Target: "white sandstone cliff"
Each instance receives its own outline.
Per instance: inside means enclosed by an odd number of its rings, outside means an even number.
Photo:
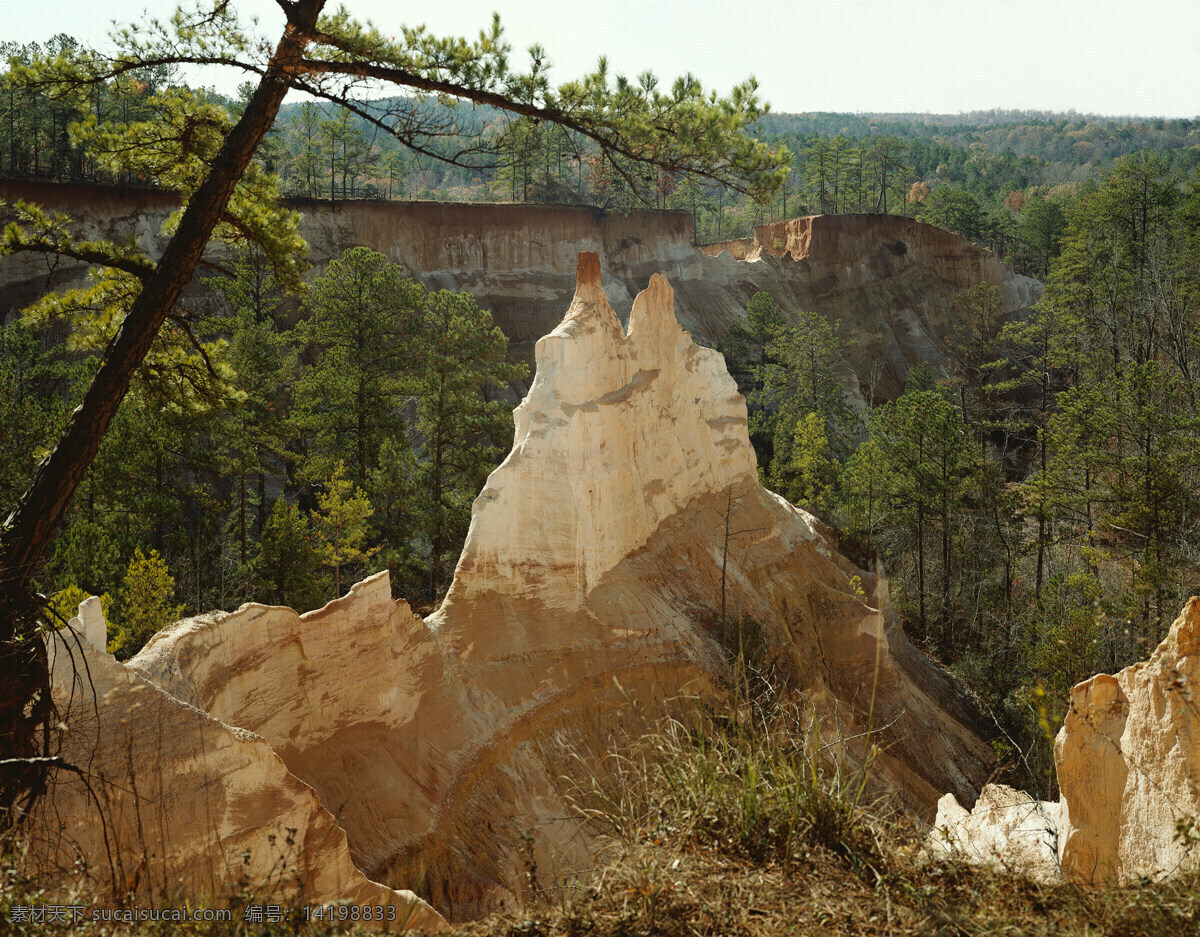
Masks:
[[[179,907],[186,898],[194,906],[221,907],[249,894],[262,903],[315,905],[337,902],[395,908],[380,915],[395,922],[437,931],[445,925],[438,914],[411,892],[397,891],[367,879],[351,862],[344,832],[310,787],[290,773],[271,747],[254,733],[221,722],[148,681],[104,652],[105,625],[97,598],[82,603],[79,617],[48,638],[52,693],[66,729],[59,754],[80,772],[59,772],[47,796],[39,804],[28,855],[34,872],[53,898],[82,885],[91,901]]]

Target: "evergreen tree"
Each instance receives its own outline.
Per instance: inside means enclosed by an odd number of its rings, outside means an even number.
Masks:
[[[882,525],[893,481],[886,451],[876,438],[868,438],[861,443],[847,461],[839,477],[840,503],[845,519],[844,525],[848,533],[862,539],[862,547],[869,558],[877,551],[876,534]]]
[[[426,566],[419,542],[420,534],[418,519],[422,497],[420,472],[416,454],[407,435],[387,437],[381,444],[377,466],[368,480],[368,491],[374,511],[372,517],[373,528],[372,542],[379,544],[378,562],[389,570],[393,588],[403,595],[414,595],[421,591]]]
[[[345,478],[345,464],[339,460],[331,476],[325,483],[323,492],[317,495],[318,510],[313,516],[313,529],[320,543],[320,554],[324,564],[333,572],[333,598],[342,595],[342,572],[344,567],[361,568],[376,550],[365,545],[372,508],[369,499],[353,482]]]
[[[975,464],[959,413],[951,403],[935,390],[913,390],[873,411],[870,423],[871,436],[884,452],[891,474],[889,513],[915,538],[918,620],[925,638],[952,652],[955,644],[951,602],[951,583],[954,567],[953,541],[965,480],[972,474]],[[940,540],[939,632],[932,631],[927,610],[929,551],[925,543],[936,532]]]
[[[32,471],[66,421],[71,406],[66,390],[72,374],[79,375],[79,369],[66,363],[59,348],[45,349],[37,334],[19,320],[0,327],[0,513],[6,513],[15,503]]]
[[[725,358],[727,367],[751,409],[750,434],[760,466],[769,466],[773,442],[773,428],[766,425],[759,412],[763,393],[764,367],[767,363],[767,348],[787,324],[786,316],[770,294],[759,291],[752,296],[747,306],[745,317],[735,322],[718,345],[718,349]]]
[[[110,638],[108,650],[124,659],[133,655],[157,632],[177,621],[185,606],[172,603],[175,584],[165,563],[154,549],[146,556],[139,547],[130,562],[120,589],[117,607],[114,616],[116,627],[114,635]]]
[[[527,374],[526,366],[506,362],[507,341],[499,328],[493,326],[490,313],[479,309],[470,294],[441,291],[429,295],[425,303],[420,341],[425,354],[417,389],[418,398],[416,428],[421,450],[418,503],[414,512],[418,529],[429,543],[430,597],[436,602],[448,584],[447,570],[454,560],[469,523],[470,505],[511,434],[511,407],[488,395]]]
[[[275,316],[283,297],[269,263],[260,253],[252,252],[239,257],[230,270],[233,275],[207,281],[231,304],[232,316],[218,322],[231,332],[226,360],[234,373],[232,384],[242,399],[239,405],[221,416],[211,430],[227,459],[222,472],[237,477],[236,531],[239,566],[248,571],[251,540],[261,534],[269,507],[266,496],[267,475],[279,473],[285,459],[290,427],[285,419],[291,388],[299,370],[296,355],[276,326]],[[249,479],[256,480],[256,492],[247,492]],[[249,520],[251,509],[256,513],[253,521]]]
[[[795,504],[824,517],[831,503],[832,489],[840,466],[832,459],[830,447],[826,434],[825,420],[818,414],[810,412],[797,422],[794,432],[791,462],[788,468],[790,479],[785,495]]]
[[[324,571],[326,557],[305,513],[281,497],[274,503],[260,542],[260,551],[256,560],[259,600],[271,604],[288,605],[301,611],[319,607],[328,591]]]
[[[305,435],[309,447],[300,473],[306,481],[330,477],[337,462],[345,457],[359,486],[365,487],[383,439],[402,431],[404,403],[415,388],[413,374],[418,353],[426,353],[419,340],[422,335],[420,319],[425,290],[418,283],[404,278],[398,265],[388,263],[382,254],[357,246],[330,263],[325,275],[315,279],[303,305],[305,316],[293,334],[301,353],[317,359],[304,371],[295,386],[297,429]]]
[[[832,367],[842,358],[844,343],[835,336],[832,326],[821,314],[800,310],[796,313],[798,324],[776,330],[764,348],[764,362],[752,369],[758,384],[749,399],[755,409],[751,422],[751,432],[771,436],[771,452],[765,475],[770,485],[785,494],[791,489],[801,459],[796,452],[796,427],[811,414],[817,415],[824,424],[824,437],[834,458],[844,458],[855,430],[853,417]]]

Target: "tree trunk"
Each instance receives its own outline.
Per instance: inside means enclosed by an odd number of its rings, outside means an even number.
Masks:
[[[298,66],[325,0],[301,0],[290,10],[289,23],[245,112],[226,138],[205,179],[193,195],[155,271],[131,307],[85,395],[56,446],[42,463],[0,533],[0,663],[5,674],[4,691],[0,696],[0,757],[26,757],[34,750],[48,751],[50,694],[43,642],[30,639],[37,627],[38,602],[29,592],[29,583],[62,522],[74,494],[95,457],[101,441],[149,347],[192,274],[241,177],[266,131],[270,128],[289,87],[288,75]],[[7,773],[0,782],[0,823],[9,823],[7,808],[28,803],[43,790],[50,767],[45,765]]]
[[[257,483],[258,503],[255,524],[254,535],[256,539],[261,539],[265,527],[267,511],[267,503],[265,487],[265,473],[260,472],[257,477]]]
[[[925,582],[924,532],[925,526],[925,506],[922,499],[918,503],[918,521],[917,525],[918,543],[918,581],[919,603],[919,618],[924,638],[928,639],[925,598],[926,593]]]
[[[239,525],[240,559],[243,568],[247,562],[247,513],[246,480],[245,473],[239,475],[240,520]]]

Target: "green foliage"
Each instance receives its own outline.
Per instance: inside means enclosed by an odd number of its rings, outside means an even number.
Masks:
[[[367,490],[374,508],[371,542],[378,544],[377,563],[389,570],[394,587],[402,595],[417,595],[421,590],[425,567],[421,544],[416,537],[418,530],[417,513],[423,496],[417,456],[406,435],[385,438],[379,450],[378,466],[369,477]]]
[[[1021,213],[1019,227],[1024,265],[1031,274],[1040,278],[1045,278],[1052,262],[1060,253],[1060,242],[1067,225],[1066,214],[1060,204],[1035,193],[1025,203]]]
[[[136,653],[154,634],[178,620],[185,606],[173,604],[175,582],[163,560],[154,549],[147,555],[137,548],[129,564],[122,583],[113,620],[116,629],[109,641],[108,650],[124,659]]]
[[[186,89],[164,88],[144,98],[137,119],[103,120],[90,113],[71,127],[71,143],[118,177],[128,175],[180,195],[185,206],[206,175],[232,121],[224,107]],[[0,254],[29,253],[66,255],[95,264],[89,286],[48,294],[24,312],[25,321],[37,327],[62,319],[71,327],[71,350],[101,350],[111,342],[125,315],[156,266],[137,246],[80,240],[71,233],[69,219],[27,203],[16,204],[0,241]],[[233,370],[225,360],[226,344],[222,339],[197,333],[196,321],[184,313],[174,315],[161,331],[140,370],[136,392],[178,410],[218,409],[241,400],[231,385]],[[279,205],[277,179],[253,166],[238,182],[214,234],[216,240],[238,251],[254,246],[271,265],[274,277],[284,286],[296,288],[305,265],[301,258],[304,246],[298,232],[299,216]],[[86,54],[78,62],[69,56],[16,69],[12,78],[35,87],[63,80],[59,72],[71,75],[96,65]],[[167,219],[163,233],[172,234],[183,212],[182,207]]]
[[[966,483],[977,467],[965,433],[960,413],[942,394],[932,390],[909,390],[897,400],[875,409],[870,420],[870,436],[879,446],[889,470],[889,513],[902,531],[910,532],[915,543],[917,582],[917,617],[926,641],[954,643],[951,586],[956,520],[962,507]],[[932,629],[926,606],[929,558],[927,542],[934,533],[940,541],[941,578],[939,602],[940,612],[940,634]]]
[[[296,384],[296,427],[311,440],[302,475],[309,479],[327,478],[340,458],[347,457],[360,486],[366,484],[382,440],[401,430],[403,397],[413,392],[413,373],[419,351],[420,317],[426,291],[378,253],[358,246],[330,263],[325,275],[315,279],[303,305],[306,314],[292,336],[303,353],[316,358],[314,365],[304,370]]]
[[[832,368],[841,358],[845,346],[824,316],[803,310],[796,312],[794,326],[769,294],[759,292],[750,299],[745,317],[731,328],[719,346],[742,393],[746,396],[750,415],[750,432],[759,460],[760,472],[769,485],[793,500],[818,502],[832,472],[832,459],[845,453],[854,430],[854,421]],[[807,423],[810,413],[821,425]],[[803,447],[814,445],[817,451],[810,453]]]
[[[798,421],[794,432],[791,461],[788,468],[791,479],[786,493],[788,498],[796,504],[820,515],[826,515],[830,504],[830,497],[839,466],[831,457],[831,450],[826,434],[825,421],[820,415],[810,412]]]
[[[275,502],[263,530],[256,566],[258,585],[257,593],[261,600],[270,604],[289,605],[302,611],[320,607],[329,591],[323,572],[326,556],[306,514],[280,496]]]
[[[936,186],[918,205],[914,214],[919,220],[957,233],[970,240],[981,240],[984,232],[984,211],[977,198],[967,191],[950,186]]]
[[[7,514],[24,488],[25,482],[49,447],[69,415],[70,399],[65,392],[74,369],[64,361],[59,349],[45,348],[35,331],[18,321],[0,327],[0,513]]]
[[[884,523],[886,509],[889,505],[893,479],[887,452],[878,439],[869,438],[857,447],[846,463],[839,477],[841,509],[844,513],[844,529],[852,536],[858,539],[867,557],[872,559],[876,546],[876,535]]]
[[[486,310],[480,310],[470,294],[439,291],[426,299],[420,340],[426,354],[416,389],[418,399],[415,431],[421,442],[417,484],[422,493],[413,511],[417,529],[429,543],[430,599],[440,598],[470,520],[470,505],[511,434],[510,407],[488,395],[528,374],[525,365],[506,362],[507,341]]]
[[[368,532],[367,522],[373,511],[369,499],[353,482],[345,478],[345,464],[340,460],[317,498],[319,511],[313,514],[313,530],[320,543],[319,551],[323,564],[333,572],[333,598],[341,596],[343,567],[360,568],[377,550],[365,545]]]
[[[72,584],[64,589],[57,592],[50,596],[48,604],[49,624],[53,627],[60,627],[78,614],[79,605],[92,595],[78,586]],[[112,605],[112,598],[107,592],[99,596],[101,603],[101,609],[106,622],[110,620]]]

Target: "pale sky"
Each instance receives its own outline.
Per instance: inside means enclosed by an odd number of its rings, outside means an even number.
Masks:
[[[374,21],[381,29],[424,22],[435,33],[475,36],[498,9],[518,65],[518,51],[540,41],[555,67],[550,76],[562,82],[591,69],[599,55],[608,55],[611,71],[633,76],[650,67],[665,83],[688,71],[722,92],[752,74],[775,111],[925,112],[953,113],[993,107],[1172,117],[1200,117],[1200,0],[764,0],[734,3],[715,0],[602,0],[593,3],[522,0],[450,0],[407,5],[390,0],[344,0],[354,16]],[[91,45],[104,42],[111,21],[138,22],[149,14],[167,17],[175,4],[151,0],[0,0],[0,40],[41,41],[62,30]],[[272,0],[239,0],[245,16],[258,15],[264,32],[277,38],[282,15]],[[210,71],[189,78],[231,93],[242,78]]]

